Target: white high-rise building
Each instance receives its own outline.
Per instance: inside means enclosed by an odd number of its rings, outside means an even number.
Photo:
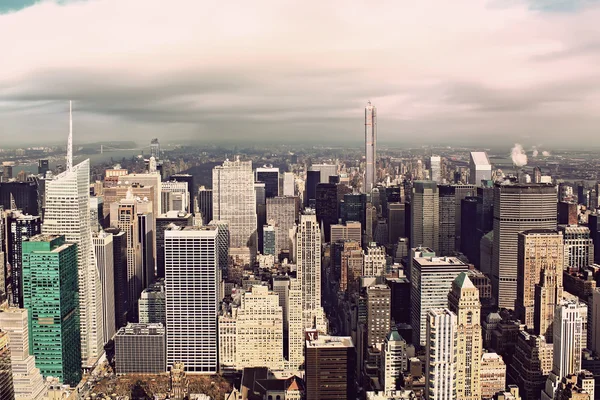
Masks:
[[[445,308],[448,304],[448,294],[452,287],[452,283],[460,273],[468,271],[468,266],[462,262],[458,258],[450,257],[413,257],[410,277],[411,287],[411,325],[417,327],[413,330],[414,334],[413,339],[415,344],[425,346],[427,341],[426,337],[427,314],[430,309]]]
[[[28,310],[10,307],[9,308],[6,302],[0,306],[0,330],[7,332],[9,339],[9,347],[11,354],[11,360],[12,376],[15,396],[15,400],[40,400],[45,398],[47,391],[41,371],[35,366],[35,356],[31,355],[29,348],[29,339]]]
[[[321,231],[315,214],[306,214],[301,216],[296,236],[296,249],[297,275],[301,282],[302,294],[302,305],[304,328],[309,328],[313,327],[315,319],[319,325],[324,319],[324,314],[321,305]]]
[[[98,269],[102,286],[102,292],[104,340],[105,344],[116,334],[115,318],[115,304],[114,281],[113,235],[102,231],[93,236],[93,241]]]
[[[383,353],[381,367],[381,375],[383,379],[382,388],[385,394],[390,394],[397,389],[397,382],[402,376],[403,372],[408,370],[408,364],[407,343],[394,327],[387,336],[383,346]]]
[[[187,371],[193,373],[213,374],[217,372],[217,333],[218,291],[218,228],[215,226],[189,227],[182,228],[173,228],[165,231],[165,282],[167,334],[167,367],[171,366],[176,362],[183,362]]]
[[[441,168],[441,157],[439,156],[431,156],[430,159],[430,171],[431,169],[430,179],[435,182],[439,184],[442,183]]]
[[[164,214],[170,211],[185,211],[192,213],[196,210],[188,210],[190,202],[189,198],[190,194],[188,190],[188,182],[169,181],[161,183],[161,214]]]
[[[279,295],[269,291],[267,286],[254,285],[250,291],[243,294],[241,304],[237,314],[236,341],[236,368],[257,367],[267,367],[272,370],[282,370],[284,365],[283,348],[283,315],[282,308],[279,304]]]
[[[456,331],[457,319],[456,315],[447,309],[434,309],[429,311],[427,315],[427,344],[426,348],[425,389],[426,398],[429,400],[457,400],[456,375],[457,356],[456,351],[457,332]]]
[[[562,378],[581,372],[582,358],[582,351],[585,347],[586,339],[586,333],[584,328],[587,323],[587,305],[576,300],[574,301],[565,301],[558,306],[554,315],[553,332],[553,357],[552,370],[549,375],[541,395],[541,400],[552,400]]]
[[[81,343],[82,366],[91,366],[97,361],[104,351],[104,340],[102,292],[100,276],[96,263],[92,240],[92,233],[90,217],[90,195],[89,191],[90,181],[90,166],[89,159],[82,162],[75,166],[72,165],[72,129],[69,136],[67,163],[67,170],[46,183],[46,189],[45,196],[46,206],[42,233],[50,235],[64,235],[66,241],[77,245],[78,259],[79,300]]]
[[[254,178],[251,161],[242,161],[238,158],[234,161],[225,160],[222,166],[216,166],[213,170],[213,219],[228,222],[230,231],[230,248],[256,248],[256,232],[257,226],[256,197],[254,189]]]
[[[492,167],[488,156],[486,152],[470,152],[470,165],[469,163],[470,170],[469,179],[469,183],[473,184],[477,186],[481,186],[481,180],[492,180]]]
[[[384,246],[378,246],[370,244],[369,245],[364,255],[363,268],[362,275],[365,276],[375,277],[376,276],[383,276],[386,271],[386,254]]]
[[[377,128],[377,109],[369,102],[365,109],[365,154],[366,158],[365,177],[363,187],[363,193],[370,193],[376,182],[376,150]]]
[[[284,172],[283,175],[283,196],[295,196],[295,177],[293,172]]]
[[[581,370],[582,356],[582,351],[585,346],[585,337],[584,326],[587,322],[587,306],[583,303],[576,301],[568,301],[558,306],[556,310],[553,329],[553,370],[559,378],[572,374],[576,374]]]
[[[300,279],[290,278],[289,285],[287,305],[288,337],[288,358],[286,364],[286,369],[292,370],[299,369],[304,362],[304,353],[305,333],[303,323],[302,300],[302,289]]]

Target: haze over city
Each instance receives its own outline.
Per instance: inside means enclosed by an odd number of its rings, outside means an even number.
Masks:
[[[277,141],[283,143],[358,143],[362,140],[360,111],[370,99],[379,109],[379,142],[392,144],[461,144],[511,147],[515,141],[529,146],[592,147],[599,123],[600,75],[597,66],[600,59],[600,7],[597,1],[536,1],[502,0],[454,2],[427,0],[416,2],[359,2],[335,1],[321,2],[235,1],[224,4],[205,1],[177,0],[168,2],[151,0],[27,1],[7,0],[0,3],[0,49],[3,55],[0,76],[0,129],[4,145],[60,142],[64,139],[66,100],[75,100],[77,142],[124,139],[146,143],[152,136],[190,142],[246,142]]]

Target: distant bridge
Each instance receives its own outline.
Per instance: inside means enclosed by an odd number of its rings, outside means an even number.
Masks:
[[[114,147],[100,144],[100,153],[103,154],[104,150],[111,151],[124,151],[143,150],[152,147],[149,145],[145,146],[136,148],[124,148]]]

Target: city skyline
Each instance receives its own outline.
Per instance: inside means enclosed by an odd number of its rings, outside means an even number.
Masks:
[[[7,142],[22,138],[36,139],[56,136],[61,129],[60,115],[66,100],[73,99],[78,115],[79,141],[101,136],[112,140],[125,136],[142,141],[166,132],[176,140],[240,141],[249,136],[259,142],[278,136],[284,142],[302,140],[318,142],[361,138],[358,110],[370,99],[380,113],[379,143],[438,143],[446,140],[495,145],[508,140],[548,146],[572,146],[566,135],[592,138],[599,120],[596,112],[600,77],[593,66],[600,55],[599,48],[593,39],[600,8],[596,2],[482,1],[453,5],[430,0],[409,6],[389,2],[374,6],[358,3],[349,8],[335,1],[315,12],[309,1],[289,8],[272,1],[263,0],[247,9],[244,4],[219,8],[188,0],[179,0],[170,7],[171,17],[157,26],[153,21],[164,12],[162,2],[134,0],[104,1],[48,1],[25,7],[29,2],[12,1],[0,11],[0,38],[21,37],[21,41],[0,41],[6,57],[0,82],[0,113]],[[39,40],[34,26],[53,33],[49,40]]]

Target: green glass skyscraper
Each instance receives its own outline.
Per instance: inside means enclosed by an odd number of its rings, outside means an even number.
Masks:
[[[64,383],[76,386],[81,379],[81,351],[79,313],[77,249],[75,244],[65,242],[64,236],[48,235],[36,235],[23,243],[23,288],[24,306],[29,312],[30,348],[36,359],[36,365],[40,370],[44,377],[51,376],[57,377]]]

